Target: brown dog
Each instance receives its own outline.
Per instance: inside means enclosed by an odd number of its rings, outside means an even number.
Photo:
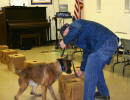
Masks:
[[[27,67],[20,72],[16,74],[20,75],[19,76],[19,85],[20,87],[18,92],[16,96],[15,95],[15,100],[18,100],[20,95],[25,91],[28,86],[29,82],[29,80],[32,80],[38,84],[41,85],[42,91],[42,100],[46,100],[46,96],[47,88],[49,89],[51,94],[54,99],[54,100],[58,100],[57,99],[54,93],[52,86],[53,83],[55,82],[62,72],[63,71],[65,71],[67,73],[71,73],[71,60],[69,60],[65,58],[60,58],[62,59],[57,59],[57,61],[52,63],[44,63],[33,65],[29,64],[25,66]]]

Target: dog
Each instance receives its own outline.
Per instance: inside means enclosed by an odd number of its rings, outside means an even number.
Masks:
[[[42,100],[46,100],[46,96],[47,90],[48,88],[50,92],[52,97],[55,99],[53,100],[57,100],[56,96],[55,96],[53,88],[52,89],[52,84],[56,81],[61,74],[62,72],[71,73],[71,60],[69,60],[66,58],[59,58],[61,59],[57,59],[57,61],[50,63],[43,63],[34,65],[30,64],[26,65],[26,66],[22,71],[18,72],[17,73],[19,77],[18,81],[19,85],[19,89],[15,97],[14,96],[15,100],[19,100],[19,98],[26,89],[28,87],[29,83],[30,79],[31,80],[38,84],[39,85],[41,85],[42,93]]]

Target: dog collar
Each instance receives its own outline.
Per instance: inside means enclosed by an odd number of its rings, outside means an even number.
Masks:
[[[65,72],[65,67],[62,59],[57,60],[59,61],[63,72],[64,70]]]

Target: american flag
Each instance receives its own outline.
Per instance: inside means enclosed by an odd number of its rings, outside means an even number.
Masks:
[[[75,0],[75,5],[74,14],[75,20],[80,19],[81,19],[81,11],[83,7],[83,0]]]

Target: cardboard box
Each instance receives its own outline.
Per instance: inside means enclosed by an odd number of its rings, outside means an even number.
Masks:
[[[58,79],[58,86],[59,86],[58,90],[61,96],[62,92],[63,94],[63,90],[62,87],[63,89],[63,84],[64,80],[67,80],[72,79],[77,77],[73,74],[67,74],[64,72],[62,72],[62,73]]]
[[[24,64],[24,68],[29,66],[29,65],[33,66],[34,65],[35,66],[37,64],[41,64],[45,63],[40,61],[34,60],[27,60],[29,61],[25,61]]]
[[[17,51],[12,49],[4,49],[6,50],[2,50],[2,63],[7,64],[9,60],[8,55],[15,54],[17,54]]]
[[[58,87],[61,88],[60,94],[61,100],[83,100],[84,90],[84,80],[77,78],[74,78],[72,79],[63,80],[62,83],[62,87]]]
[[[9,70],[13,70],[14,68],[14,67],[18,70],[20,70],[24,68],[24,62],[26,59],[24,55],[22,54],[10,54],[12,55],[8,55],[8,63],[7,61],[8,68]]]
[[[1,63],[5,63],[5,54],[7,51],[7,49],[3,50],[0,50],[0,55],[1,59],[0,57]]]
[[[6,45],[0,45],[0,50],[8,49],[8,46]]]
[[[0,50],[0,62],[2,63],[3,56],[2,53],[3,55],[3,50]]]
[[[7,45],[6,45],[0,45],[0,63],[2,59],[2,51],[9,48],[8,47]]]
[[[59,78],[58,80],[59,92],[61,99],[62,100],[83,100],[83,96],[84,82],[84,78],[77,78],[74,73],[70,74],[63,73]]]

